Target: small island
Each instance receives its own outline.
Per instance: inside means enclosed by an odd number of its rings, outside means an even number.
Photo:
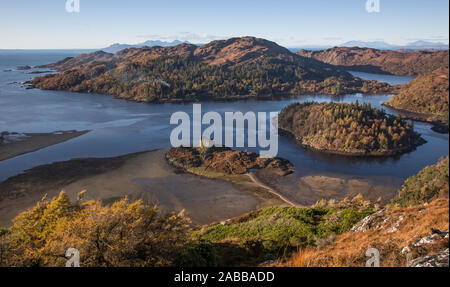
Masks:
[[[414,131],[412,121],[407,122],[399,116],[388,115],[382,110],[372,108],[369,104],[359,104],[358,102],[350,104],[342,103],[323,103],[307,102],[302,104],[298,103],[292,104],[283,109],[279,115],[279,133],[292,138],[303,147],[318,151],[335,154],[358,156],[387,156],[399,154],[413,150],[417,146],[426,142]]]
[[[200,147],[196,148],[186,147],[171,148],[166,155],[167,161],[173,166],[198,175],[209,177],[219,177],[241,175],[249,173],[251,169],[268,169],[282,176],[290,174],[294,171],[293,165],[287,160],[279,158],[263,158],[252,152],[233,150],[227,147]]]

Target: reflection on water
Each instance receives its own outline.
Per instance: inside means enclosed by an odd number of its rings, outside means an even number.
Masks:
[[[376,80],[381,82],[385,82],[391,85],[399,85],[404,84],[414,79],[414,76],[401,76],[401,77],[393,75],[389,75],[373,74],[363,72],[353,71],[349,71],[351,74],[357,77],[369,80]]]
[[[171,114],[177,111],[192,113],[192,104],[146,104],[129,102],[102,95],[94,95],[52,91],[26,90],[21,83],[34,77],[27,71],[17,71],[16,66],[28,64],[34,65],[52,62],[74,54],[41,54],[27,55],[28,62],[24,62],[22,55],[5,55],[0,53],[0,131],[31,132],[48,132],[58,130],[93,130],[90,133],[66,142],[8,160],[0,162],[0,181],[25,170],[38,165],[80,157],[104,157],[115,156],[133,152],[163,148],[170,145],[169,136],[173,126],[168,125]],[[279,137],[279,156],[286,158],[293,162],[299,174],[318,173],[336,173],[369,177],[379,180],[384,179],[388,182],[397,182],[417,172],[426,165],[433,164],[442,156],[448,154],[448,135],[438,134],[430,130],[430,125],[416,122],[414,127],[429,142],[410,153],[395,157],[381,158],[357,158],[323,154],[304,150],[288,139]],[[266,112],[279,111],[290,103],[308,101],[326,101],[371,103],[373,107],[380,107],[391,95],[364,96],[357,94],[338,97],[322,96],[302,96],[297,98],[272,101],[209,102],[202,103],[202,112],[215,111],[221,113],[232,111],[242,111]],[[370,75],[370,78],[387,81],[392,84],[408,82],[412,77],[404,77],[380,75]],[[368,76],[358,72],[357,76]],[[396,112],[385,108],[390,113]]]

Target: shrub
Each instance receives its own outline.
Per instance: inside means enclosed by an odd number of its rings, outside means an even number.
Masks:
[[[428,166],[423,169],[416,175],[412,176],[405,181],[397,196],[392,201],[393,204],[403,207],[407,207],[421,204],[432,201],[435,198],[441,195],[445,195],[448,196],[449,184],[449,156],[441,159],[436,165]]]
[[[186,235],[190,232],[188,219],[181,214],[177,215],[173,214],[161,215],[156,207],[150,208],[146,206],[140,201],[132,203],[125,199],[115,202],[110,206],[103,206],[101,202],[91,201],[80,204],[71,204],[66,194],[61,192],[59,196],[50,201],[43,199],[34,207],[22,213],[14,219],[9,234],[2,236],[0,250],[6,250],[6,256],[2,256],[0,265],[9,266],[64,266],[66,261],[65,253],[68,248],[77,248],[80,253],[80,265],[85,266],[171,266],[185,254],[186,246],[192,246]],[[192,259],[197,259],[202,257],[198,256]]]
[[[4,228],[0,228],[0,236],[6,235],[8,233],[8,229]]]
[[[266,254],[271,254],[278,255],[282,252],[293,250],[299,247],[314,245],[317,239],[324,238],[334,234],[340,234],[347,231],[356,223],[366,216],[372,213],[371,209],[365,209],[347,208],[341,209],[330,207],[314,208],[281,207],[269,207],[253,213],[240,220],[224,225],[220,224],[212,225],[201,231],[194,232],[195,238],[217,242],[229,239],[235,239],[251,241],[262,241]]]

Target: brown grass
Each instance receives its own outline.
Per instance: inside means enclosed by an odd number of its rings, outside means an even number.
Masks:
[[[279,266],[308,267],[329,267],[352,266],[364,266],[367,259],[365,255],[366,250],[370,248],[377,248],[380,252],[380,265],[386,267],[398,267],[406,265],[406,256],[401,253],[402,248],[413,243],[430,234],[430,228],[445,230],[449,230],[449,200],[444,198],[436,200],[429,204],[408,208],[402,208],[388,207],[386,214],[380,221],[382,225],[382,229],[370,229],[364,232],[348,232],[338,237],[336,241],[325,247],[319,250],[314,248],[307,248],[301,250],[286,262],[275,264]],[[418,251],[414,251],[413,258],[426,254],[433,253],[446,246],[448,247],[448,239],[438,244],[428,246]],[[391,233],[386,230],[397,222],[400,215],[404,216],[397,230]]]

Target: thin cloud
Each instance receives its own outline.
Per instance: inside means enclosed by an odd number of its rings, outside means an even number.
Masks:
[[[407,41],[417,41],[421,40],[422,41],[439,42],[444,42],[448,43],[449,42],[449,38],[446,36],[440,35],[436,35],[438,36],[431,36],[427,38],[406,38]]]

